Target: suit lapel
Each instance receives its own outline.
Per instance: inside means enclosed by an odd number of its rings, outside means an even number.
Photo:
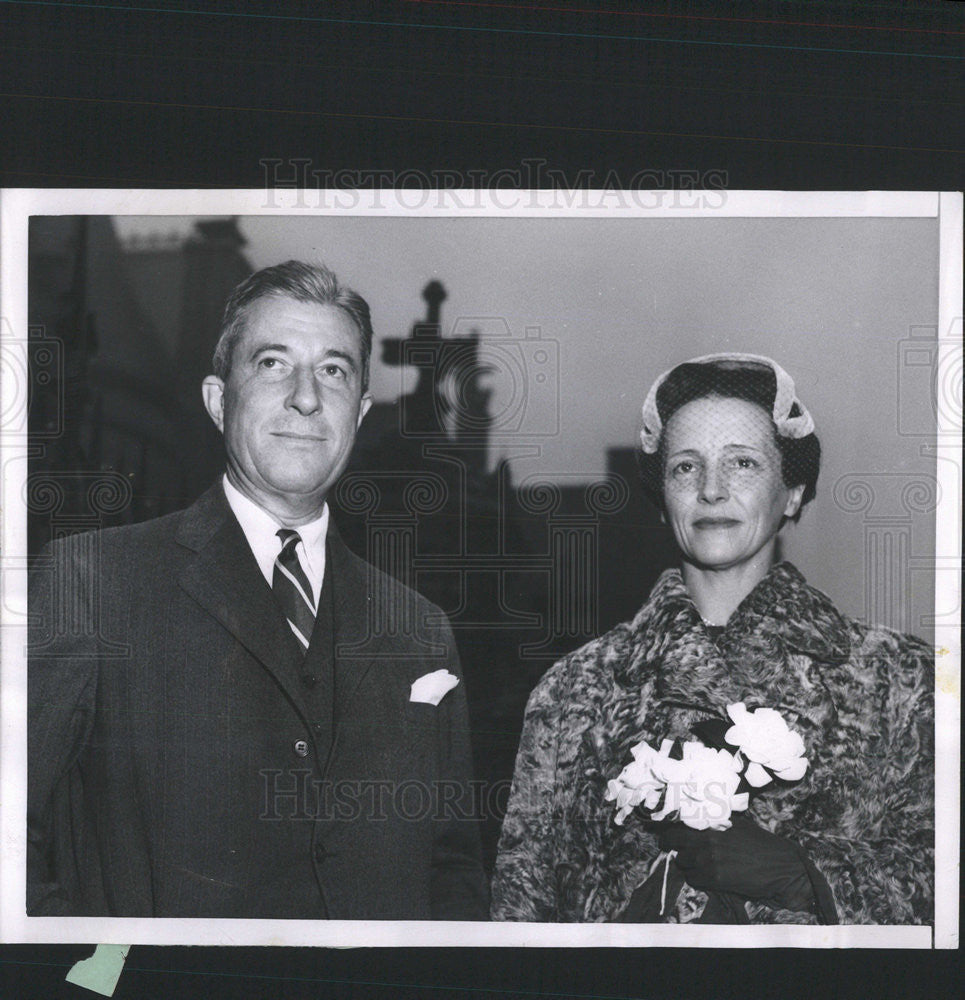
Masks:
[[[327,544],[326,579],[331,578],[333,604],[334,694],[334,735],[325,771],[327,777],[338,749],[339,738],[359,699],[380,655],[384,655],[388,644],[387,636],[377,626],[373,610],[375,600],[371,577],[377,570],[352,553],[342,541],[334,523],[330,520]]]
[[[274,601],[270,590],[259,569],[241,528],[228,507],[220,482],[186,512],[178,536],[178,541],[196,553],[179,577],[179,584],[194,600],[225,627],[275,678],[296,705],[301,703],[297,683],[302,656],[300,648]]]

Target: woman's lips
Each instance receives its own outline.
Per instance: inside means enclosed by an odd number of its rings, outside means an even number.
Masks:
[[[740,521],[733,518],[701,518],[693,521],[693,526],[700,529],[728,528],[738,525]]]

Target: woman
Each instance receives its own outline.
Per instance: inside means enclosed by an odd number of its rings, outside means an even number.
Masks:
[[[564,921],[650,920],[724,922],[921,923],[932,918],[933,854],[933,653],[921,640],[847,619],[789,563],[774,563],[779,532],[814,495],[821,453],[812,420],[786,372],[766,357],[710,355],[679,365],[656,381],[645,402],[641,465],[646,490],[671,525],[683,566],[664,572],[637,617],[554,664],[531,694],[492,886],[494,919]],[[702,724],[737,703],[776,709],[803,740],[809,766],[798,780],[776,780],[752,794],[747,812],[734,812],[730,828],[695,830],[670,820],[656,824],[642,804],[617,820],[611,787],[641,740],[657,749],[665,739],[695,741]]]

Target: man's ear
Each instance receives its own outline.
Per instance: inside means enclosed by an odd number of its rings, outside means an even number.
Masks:
[[[222,379],[214,375],[209,375],[202,381],[202,395],[205,408],[220,432],[224,433],[224,383]]]
[[[362,396],[360,400],[359,412],[357,420],[357,429],[359,428],[364,417],[370,409],[373,401],[370,393],[366,392]]]

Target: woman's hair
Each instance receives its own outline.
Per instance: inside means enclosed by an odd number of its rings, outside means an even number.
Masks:
[[[644,490],[649,500],[662,512],[664,508],[664,496],[665,427],[672,415],[681,407],[695,400],[708,397],[733,398],[748,401],[762,408],[772,422],[775,442],[781,457],[782,478],[786,487],[804,486],[801,506],[789,520],[797,521],[805,504],[814,498],[820,465],[820,442],[813,431],[802,438],[792,438],[779,435],[772,416],[777,388],[777,380],[774,370],[763,364],[723,364],[712,362],[685,362],[672,370],[657,390],[656,404],[662,427],[657,450],[650,454],[638,450],[639,463]],[[800,411],[795,403],[789,415],[795,417]]]

